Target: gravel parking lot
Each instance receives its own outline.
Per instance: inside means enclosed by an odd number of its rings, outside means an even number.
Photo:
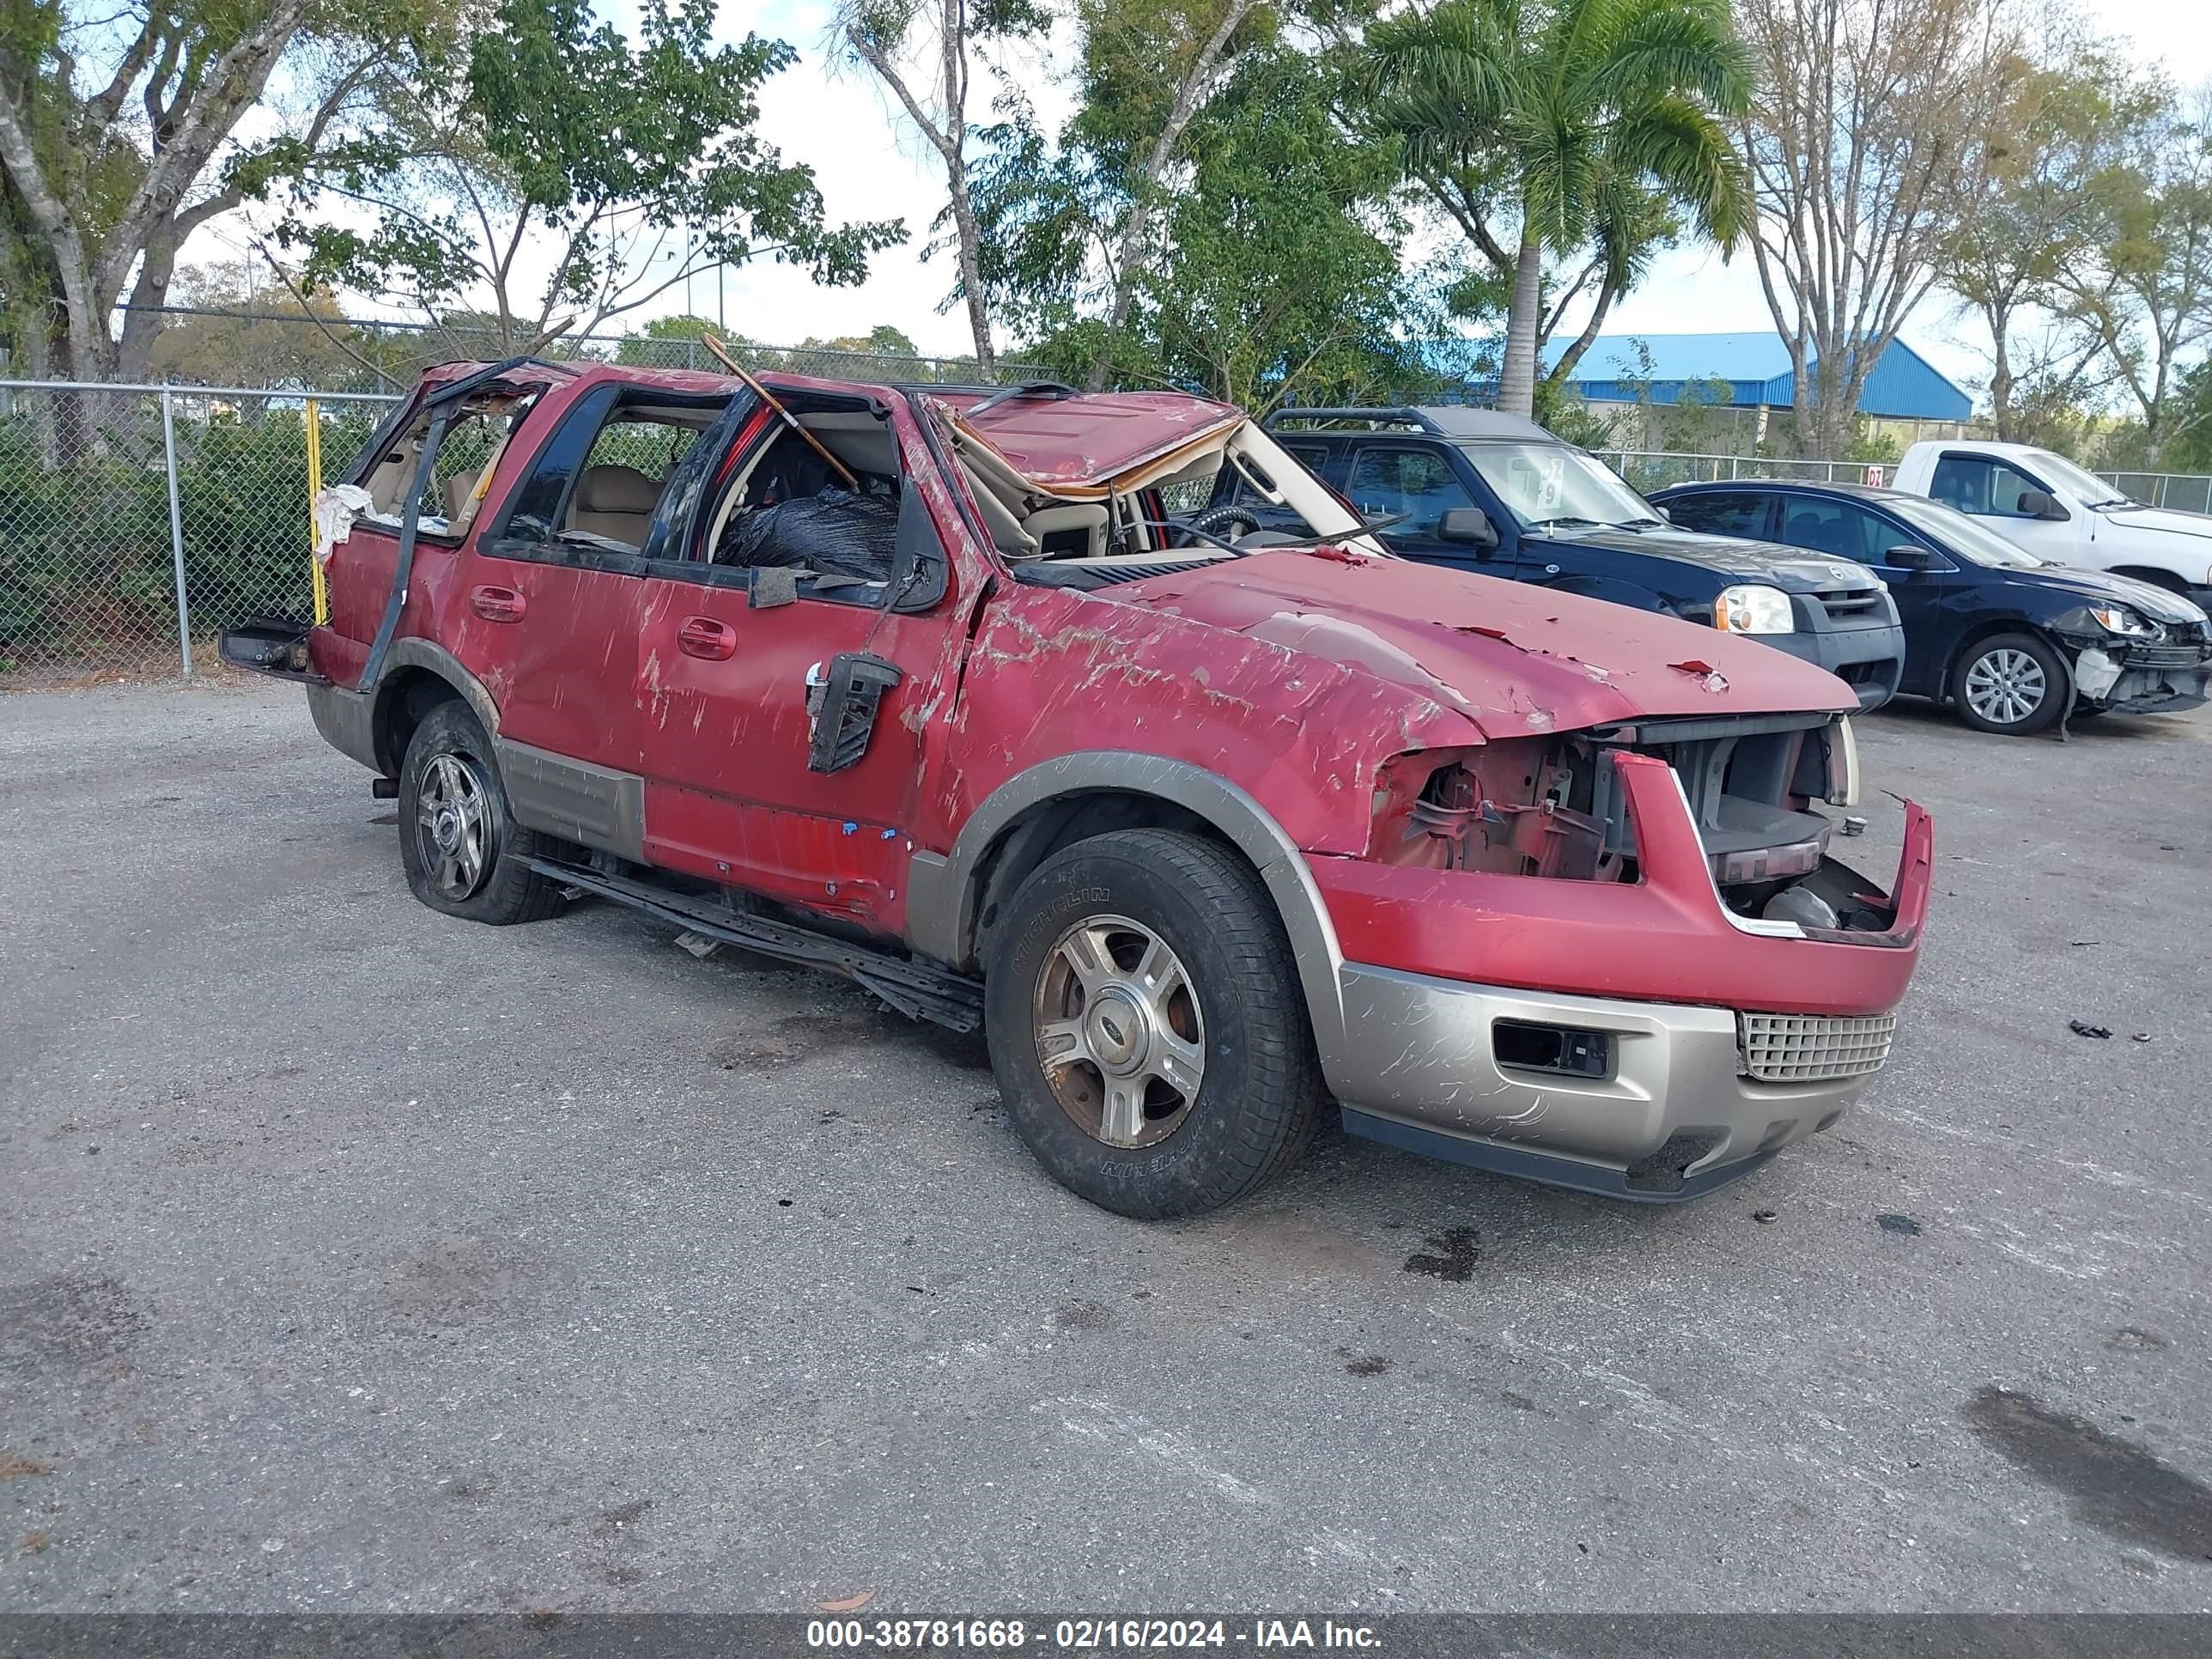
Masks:
[[[2212,717],[2084,722],[2069,741],[1988,739],[1913,708],[1862,723],[1868,777],[1938,813],[1939,907],[1894,1063],[1840,1128],[1696,1206],[1642,1209],[1526,1187],[1328,1135],[1292,1178],[1204,1223],[1146,1228],[1090,1208],[1047,1181],[1004,1124],[979,1045],[934,1036],[839,981],[673,948],[670,930],[601,903],[507,931],[445,921],[408,896],[386,804],[317,738],[287,688],[152,686],[0,697],[0,1609],[753,1609],[799,1612],[869,1593],[873,1613],[930,1609],[2203,1609],[2212,1604],[2212,1147],[2205,963],[2212,924]],[[1893,808],[1850,852],[1885,878],[1895,858]]]

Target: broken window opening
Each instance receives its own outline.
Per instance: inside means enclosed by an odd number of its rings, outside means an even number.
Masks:
[[[450,415],[434,460],[419,516],[418,534],[448,540],[464,537],[477,513],[510,436],[520,427],[538,394],[537,388],[519,392],[510,388],[493,388],[465,399]],[[372,462],[361,483],[369,494],[370,504],[360,515],[362,520],[398,529],[404,519],[423,448],[433,425],[433,413],[426,409]]]
[[[712,563],[726,568],[791,570],[803,594],[844,599],[872,602],[884,597],[898,557],[898,529],[906,479],[896,435],[884,411],[866,400],[785,393],[784,403],[807,435],[777,420],[759,436],[724,485],[701,543]]]

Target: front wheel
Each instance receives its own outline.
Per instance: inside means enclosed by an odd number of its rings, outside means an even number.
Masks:
[[[400,775],[398,801],[403,865],[411,890],[422,903],[447,914],[497,926],[539,920],[555,914],[561,906],[558,886],[523,862],[531,835],[514,822],[487,732],[467,707],[457,700],[441,703],[424,718],[409,742]]]
[[[1322,1093],[1308,1017],[1286,938],[1267,895],[1249,867],[1218,843],[1181,832],[1138,829],[1100,836],[1054,853],[1021,884],[990,949],[986,991],[989,1049],[1011,1121],[1047,1171],[1083,1198],[1115,1212],[1147,1220],[1198,1215],[1234,1201],[1296,1158],[1310,1137]]]
[[[2028,634],[2004,634],[1975,643],[1961,658],[1954,672],[1952,692],[1961,720],[1978,730],[2007,735],[2025,735],[2041,731],[2057,720],[2071,690],[2071,678],[2059,656],[2043,640]]]

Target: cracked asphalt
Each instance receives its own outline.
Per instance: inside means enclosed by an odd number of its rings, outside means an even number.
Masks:
[[[1983,738],[1923,708],[1862,722],[1869,784],[1923,799],[1938,816],[1937,909],[1893,1064],[1839,1128],[1690,1207],[1631,1208],[1431,1164],[1329,1133],[1294,1175],[1228,1214],[1149,1227],[1093,1211],[1042,1177],[1004,1123],[979,1045],[933,1036],[838,981],[675,948],[670,930],[600,903],[507,931],[443,920],[408,896],[387,804],[318,738],[289,687],[112,687],[0,698],[0,1610],[806,1610],[866,1595],[870,1611],[2204,1609],[2212,1603],[2212,1147],[2204,941],[2212,934],[2212,714],[2082,723],[2069,742]],[[1842,849],[1887,878],[1897,814],[1877,795],[1873,831]]]

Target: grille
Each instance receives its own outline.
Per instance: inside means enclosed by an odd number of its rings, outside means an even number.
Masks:
[[[1832,1080],[1865,1075],[1880,1068],[1889,1054],[1897,1022],[1894,1015],[1844,1018],[1746,1012],[1739,1015],[1742,1065],[1746,1073],[1755,1079],[1770,1082],[1803,1082]]]
[[[1832,624],[1845,628],[1887,623],[1883,592],[1878,588],[1871,588],[1821,592],[1810,596]]]
[[[2200,643],[2183,644],[2149,644],[2131,646],[2125,651],[2124,660],[2130,667],[2173,667],[2192,669],[2206,666],[2207,647]]]

